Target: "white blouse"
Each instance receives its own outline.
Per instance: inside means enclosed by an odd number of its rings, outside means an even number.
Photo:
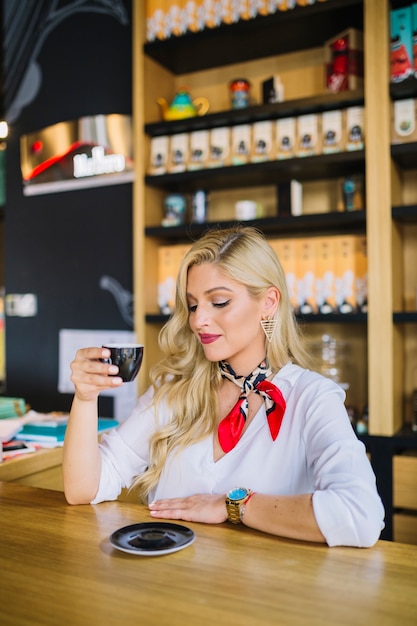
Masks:
[[[368,547],[376,542],[383,528],[384,509],[376,488],[376,481],[363,444],[357,438],[350,423],[344,404],[345,393],[340,386],[319,374],[288,363],[276,374],[273,381],[280,389],[286,401],[286,409],[278,437],[274,442],[271,437],[263,403],[234,449],[215,462],[213,458],[213,440],[212,435],[169,456],[157,486],[150,495],[150,500],[206,493],[226,494],[234,486],[244,486],[261,493],[280,495],[312,493],[314,514],[319,527],[329,546],[340,545]],[[143,472],[149,464],[149,440],[159,424],[166,423],[170,417],[168,410],[160,410],[157,418],[151,405],[153,391],[151,387],[139,400],[130,417],[117,428],[104,435],[100,444],[102,467],[99,488],[92,504],[117,498],[123,488],[131,486],[134,477]]]

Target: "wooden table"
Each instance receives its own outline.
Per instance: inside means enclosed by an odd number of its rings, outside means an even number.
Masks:
[[[417,621],[417,546],[381,541],[372,549],[334,548],[272,537],[241,526],[185,523],[197,534],[196,542],[181,551],[163,556],[145,557],[123,553],[113,548],[109,542],[109,535],[121,526],[151,520],[147,510],[140,505],[123,502],[113,502],[96,505],[68,506],[61,492],[8,483],[0,483],[0,623],[4,626],[47,625],[84,626],[149,626],[194,626],[205,625],[226,626],[299,625],[360,626],[415,625]]]
[[[61,446],[56,448],[44,448],[32,453],[22,455],[15,458],[0,463],[0,481],[11,481],[21,484],[63,491],[62,466],[62,456],[63,450]]]

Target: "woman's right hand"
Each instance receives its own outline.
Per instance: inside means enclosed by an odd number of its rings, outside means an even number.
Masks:
[[[102,359],[106,359],[110,357],[110,350],[107,348],[98,348],[92,347],[78,350],[74,359],[71,364],[72,373],[71,378],[75,388],[75,396],[80,400],[87,401],[96,400],[100,392],[104,390],[121,386],[123,382],[122,378],[118,376],[118,366],[103,362]]]

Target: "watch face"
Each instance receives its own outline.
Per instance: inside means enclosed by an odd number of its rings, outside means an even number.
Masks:
[[[234,500],[241,500],[246,497],[248,493],[248,489],[240,487],[236,487],[229,491],[228,496],[229,499]]]

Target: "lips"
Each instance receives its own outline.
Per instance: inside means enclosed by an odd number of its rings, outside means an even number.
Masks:
[[[201,334],[199,335],[201,343],[204,345],[210,344],[216,341],[220,336],[221,335],[205,334]]]

